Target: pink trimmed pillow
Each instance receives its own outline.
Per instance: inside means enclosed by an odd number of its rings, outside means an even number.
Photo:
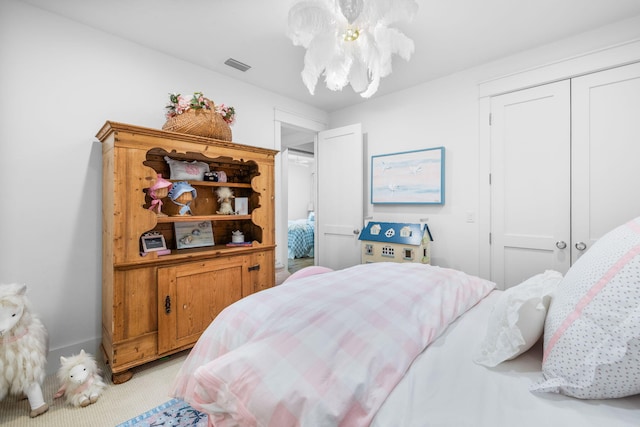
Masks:
[[[606,234],[572,266],[559,286],[550,307],[545,326],[544,337],[543,372],[545,381],[532,387],[532,391],[561,393],[566,395],[584,399],[618,398],[640,393],[640,216]]]
[[[332,269],[326,267],[318,266],[310,266],[301,269],[295,272],[286,279],[283,283],[293,280],[314,275],[319,274],[325,273],[333,271]]]

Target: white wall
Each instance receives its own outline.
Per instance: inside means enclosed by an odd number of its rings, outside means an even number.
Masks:
[[[432,249],[432,264],[459,269],[471,274],[488,275],[488,268],[478,264],[488,246],[488,203],[480,198],[488,197],[488,169],[480,169],[479,164],[485,163],[488,146],[480,137],[479,107],[485,101],[479,97],[479,85],[499,88],[501,84],[491,85],[486,81],[509,75],[508,81],[511,89],[563,77],[568,74],[591,71],[606,64],[610,66],[618,65],[619,57],[609,54],[613,49],[602,49],[619,44],[634,51],[635,60],[640,60],[640,50],[635,43],[625,43],[640,38],[640,16],[616,24],[477,67],[386,96],[376,97],[362,104],[330,113],[330,126],[335,127],[361,122],[365,136],[367,162],[366,181],[370,183],[370,156],[433,147],[444,146],[446,154],[445,179],[446,196],[444,205],[367,205],[368,216],[380,220],[416,222],[426,218],[434,238]],[[598,56],[598,61],[593,61],[592,56]]]
[[[313,202],[313,194],[312,190],[313,180],[313,157],[297,154],[295,156],[306,157],[310,163],[299,163],[294,160],[289,159],[288,172],[288,219],[292,220],[297,219],[307,218],[308,214],[308,207],[310,202]]]
[[[0,9],[0,180],[3,184],[0,229],[0,283],[25,282],[34,310],[43,320],[49,331],[50,343],[49,372],[55,371],[59,365],[59,356],[75,353],[82,347],[91,352],[98,352],[101,329],[101,146],[94,136],[106,120],[157,128],[164,124],[164,110],[169,92],[191,93],[200,90],[215,101],[236,107],[238,121],[232,128],[234,142],[274,149],[274,108],[296,112],[326,123],[327,113],[311,107],[189,64],[14,0],[1,0]]]

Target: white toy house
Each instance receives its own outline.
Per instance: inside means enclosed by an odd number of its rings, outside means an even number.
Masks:
[[[427,224],[382,222],[370,221],[360,234],[359,239],[362,243],[362,263],[383,262],[410,262],[430,264],[430,244],[433,240],[432,236]]]

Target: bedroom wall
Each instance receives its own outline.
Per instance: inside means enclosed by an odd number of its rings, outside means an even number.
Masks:
[[[34,310],[43,320],[50,333],[49,372],[55,371],[59,365],[59,356],[77,353],[81,348],[97,353],[101,333],[101,146],[94,136],[107,119],[160,129],[164,122],[164,110],[169,92],[191,93],[199,90],[216,101],[235,106],[239,117],[232,129],[235,142],[274,149],[274,108],[289,111],[324,122],[328,120],[325,112],[123,40],[14,0],[1,0],[0,5],[0,111],[0,180],[3,184],[3,206],[0,224],[0,283],[25,282]]]
[[[489,173],[479,176],[479,160],[484,153],[480,153],[479,116],[479,83],[510,75],[513,83],[531,84],[519,74],[532,75],[549,64],[554,64],[556,74],[561,74],[565,60],[640,38],[640,17],[634,17],[616,24],[502,59],[385,96],[375,97],[359,105],[330,113],[330,126],[335,127],[361,122],[365,138],[366,168],[365,172],[366,188],[370,188],[370,156],[426,148],[444,146],[446,153],[445,178],[446,197],[444,205],[373,205],[368,203],[370,195],[365,192],[367,217],[382,221],[398,221],[417,222],[426,218],[435,240],[432,247],[432,264],[459,269],[471,274],[481,274],[479,263],[480,256],[488,241],[488,215],[479,207],[481,194],[485,196]],[[580,58],[587,68],[591,65],[588,56]],[[610,65],[618,65],[612,57]],[[640,50],[636,58],[640,61]]]

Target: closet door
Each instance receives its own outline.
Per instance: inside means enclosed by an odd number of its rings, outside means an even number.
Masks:
[[[567,272],[570,262],[570,84],[567,80],[502,95],[491,98],[491,279],[501,287],[507,288],[548,269]]]
[[[572,257],[574,261],[600,237],[617,226],[640,215],[640,200],[638,189],[640,182],[640,63],[637,63],[572,79],[572,234],[573,238]]]

